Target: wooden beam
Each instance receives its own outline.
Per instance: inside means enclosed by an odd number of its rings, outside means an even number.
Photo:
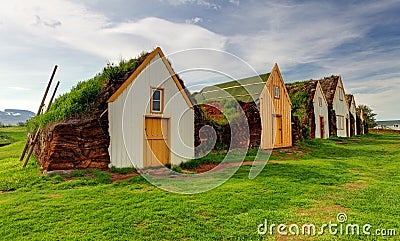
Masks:
[[[51,98],[48,105],[47,110],[49,110],[52,104],[54,99],[60,83],[60,81],[58,81],[54,90]]]
[[[33,151],[38,138],[41,131],[41,129],[39,128],[34,137],[30,145],[29,151],[25,160],[23,164],[23,168],[25,168],[28,162]]]
[[[23,168],[25,168],[29,160],[31,155],[33,152],[38,139],[41,131],[40,127],[35,134],[33,139],[30,144],[29,152],[28,152],[27,156],[23,165]],[[61,81],[58,81],[54,90],[51,98],[49,102],[47,110],[49,110],[51,105],[52,105],[53,101],[59,86],[60,82]],[[26,150],[25,151],[26,153]]]
[[[30,143],[31,139],[31,135],[32,134],[28,133],[27,141],[26,142],[21,156],[19,160],[20,161],[22,161],[24,157]]]
[[[55,75],[56,71],[58,67],[56,64],[53,70],[53,72],[49,81],[43,97],[37,113],[38,116],[41,112],[45,101],[50,88]]]
[[[44,94],[40,105],[36,115],[40,115],[42,111],[43,106],[47,96],[49,90],[55,75],[56,71],[58,67],[56,64],[53,70],[52,74],[49,81]],[[20,160],[21,162],[24,158],[29,145],[32,141],[29,135],[28,137],[24,147],[23,151],[20,158]]]

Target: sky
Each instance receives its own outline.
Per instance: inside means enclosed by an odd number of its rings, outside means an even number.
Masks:
[[[278,64],[285,82],[316,79],[334,74],[342,76],[346,93],[355,95],[356,103],[369,105],[378,115],[377,120],[400,119],[400,41],[400,1],[339,0],[335,1],[313,0],[306,1],[206,0],[113,0],[40,0],[36,1],[14,0],[3,1],[0,10],[0,110],[11,108],[37,111],[48,81],[55,64],[59,66],[55,80],[61,81],[58,94],[65,93],[80,81],[90,79],[100,72],[107,63],[116,63],[120,60],[135,57],[144,51],[148,52],[159,46],[167,56],[175,70],[180,74],[189,90],[197,91],[206,85],[226,81],[223,74],[237,78],[270,72],[274,63]],[[208,72],[195,69],[214,69]]]

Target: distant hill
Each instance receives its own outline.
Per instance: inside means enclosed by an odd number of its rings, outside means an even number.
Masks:
[[[400,120],[389,120],[387,121],[376,121],[377,125],[376,129],[385,129],[400,130]]]
[[[35,116],[35,113],[32,112],[27,110],[11,109],[5,109],[4,111],[0,111],[0,125],[13,126],[15,126],[19,124],[17,123],[24,122],[24,124],[27,120]]]
[[[380,125],[390,126],[396,124],[400,124],[400,120],[389,120],[385,121],[376,121],[377,124]]]

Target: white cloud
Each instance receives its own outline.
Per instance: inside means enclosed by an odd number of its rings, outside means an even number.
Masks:
[[[330,6],[325,4],[323,12],[319,2],[292,5],[278,4],[269,4],[270,11],[265,11],[265,7],[256,6],[248,11],[261,18],[265,27],[261,30],[250,34],[237,34],[228,38],[229,49],[235,51],[259,71],[267,72],[274,62],[278,62],[282,72],[296,69],[300,74],[300,79],[318,78],[332,74],[341,74],[346,88],[347,92],[355,94],[357,103],[370,105],[378,114],[378,118],[391,119],[400,117],[400,113],[395,107],[399,101],[398,94],[400,90],[400,73],[398,69],[399,52],[397,48],[387,52],[387,46],[373,47],[359,51],[349,50],[348,54],[336,53],[342,45],[351,42],[362,41],[373,26],[368,17],[391,8],[395,2],[391,1],[382,5],[376,4],[365,4],[355,9],[343,9],[339,12],[334,5]],[[310,71],[303,70],[300,66],[310,64],[317,68]],[[242,25],[243,28],[250,28],[251,26]],[[284,79],[291,82],[296,79]],[[245,16],[241,21],[245,22]]]
[[[195,4],[200,6],[204,6],[211,9],[217,10],[221,8],[221,6],[220,5],[209,1],[203,0],[166,0],[168,3],[175,6],[187,4]]]
[[[31,90],[29,88],[19,87],[14,86],[10,87],[6,87],[9,89],[17,91],[26,91]]]
[[[361,94],[355,95],[357,105],[358,104],[365,104],[372,108],[375,113],[378,114],[377,119],[382,120],[399,119],[400,111],[396,107],[399,102],[398,94],[400,90],[399,84],[389,89],[384,91],[380,92],[365,94]]]
[[[136,45],[142,46],[149,45],[146,49],[153,47],[156,45],[161,46],[167,52],[172,52],[179,51],[183,49],[205,47],[219,49],[224,49],[226,41],[226,37],[214,33],[204,28],[194,25],[179,23],[175,23],[165,20],[153,17],[149,17],[136,22],[122,23],[110,28],[102,30],[106,34],[111,34],[117,38],[120,36],[129,36],[129,42],[135,41]]]
[[[166,54],[188,48],[210,47],[217,49],[224,49],[226,41],[225,37],[198,26],[184,23],[177,23],[154,17],[149,17],[134,21],[115,23],[105,16],[96,12],[88,10],[84,5],[63,0],[45,1],[38,2],[17,0],[8,2],[0,7],[0,22],[4,23],[0,28],[0,51],[6,61],[0,65],[0,76],[2,85],[9,83],[9,79],[17,80],[28,88],[33,90],[23,96],[16,94],[23,89],[13,88],[4,88],[0,90],[0,107],[5,108],[11,107],[36,109],[36,100],[41,98],[42,88],[38,83],[48,80],[48,66],[42,66],[40,70],[25,66],[23,59],[27,57],[36,62],[45,61],[47,65],[50,59],[56,60],[52,64],[64,62],[64,58],[69,59],[68,54],[80,52],[84,55],[88,53],[102,60],[95,63],[117,60],[121,58],[127,58],[135,56],[141,52],[151,50],[157,46],[161,46]],[[77,58],[74,62],[69,62],[61,68],[57,77],[62,79],[62,87],[59,93],[69,90],[79,80],[84,80],[87,75],[94,72],[87,72],[94,66],[83,66],[81,60]],[[47,51],[48,45],[61,51],[60,59],[52,57],[52,53]],[[67,73],[68,68],[81,73],[87,71],[84,75],[77,77],[75,72]],[[11,92],[17,92],[14,96],[18,96],[18,100],[12,97]],[[101,67],[97,67],[97,71],[101,71]]]
[[[313,12],[318,7],[313,3],[293,6],[289,6],[280,4],[271,4],[267,7],[272,10],[266,13],[264,8],[251,9],[252,13],[264,19],[262,24],[269,30],[262,30],[252,34],[240,34],[233,36],[229,39],[229,43],[232,49],[238,49],[243,56],[253,65],[259,69],[261,64],[278,62],[283,64],[288,68],[301,64],[312,62],[328,54],[331,50],[347,41],[362,37],[366,30],[358,27],[356,23],[352,23],[335,15],[330,15],[322,13],[317,14]],[[304,15],[305,12],[310,15]],[[299,16],[302,16],[300,21]]]
[[[240,2],[240,0],[229,0],[229,2],[237,6],[239,6]]]
[[[36,16],[35,15],[36,19],[34,26],[35,25],[43,25],[48,27],[55,28],[59,26],[61,26],[61,22],[56,20],[44,21],[37,15]]]
[[[33,2],[15,1],[9,4],[8,8],[2,8],[0,12],[8,22],[10,32],[17,31],[22,31],[26,34],[34,36],[46,42],[52,40],[66,45],[76,49],[109,59],[114,59],[117,57],[129,57],[144,50],[152,50],[157,44],[170,51],[175,51],[187,48],[202,47],[223,48],[225,41],[224,37],[200,27],[183,23],[174,23],[160,18],[150,17],[135,21],[124,23],[113,23],[107,17],[88,10],[82,4],[77,4],[62,0],[56,0],[49,4]],[[202,18],[193,18],[194,23],[202,21]],[[24,14],[13,15],[13,11],[24,12]]]
[[[195,17],[191,19],[187,19],[185,22],[188,24],[196,24],[204,21],[203,20],[203,19],[199,17]]]

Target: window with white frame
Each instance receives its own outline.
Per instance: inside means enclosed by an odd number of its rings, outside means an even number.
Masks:
[[[151,105],[151,112],[154,113],[162,113],[163,111],[163,98],[164,92],[163,94],[163,89],[159,88],[152,88]]]
[[[279,86],[274,86],[274,97],[278,99],[280,98],[280,90]]]

